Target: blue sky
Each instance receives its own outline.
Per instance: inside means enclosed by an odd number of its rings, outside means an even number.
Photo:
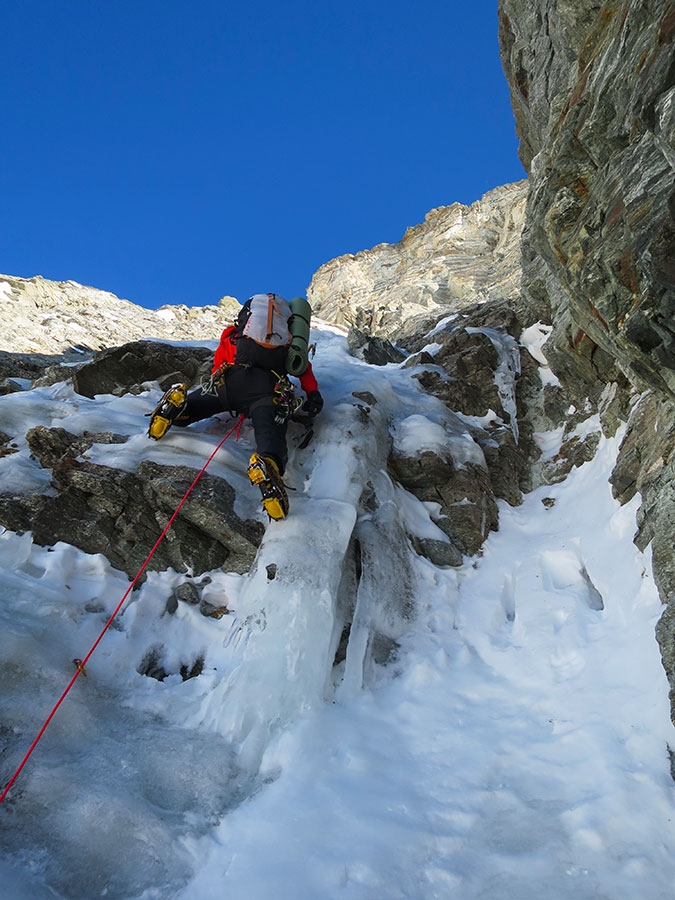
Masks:
[[[471,203],[496,186],[525,177],[518,159],[514,122],[498,52],[496,0],[467,3],[346,0],[241,3],[201,0],[20,0],[3,10],[0,157],[0,191],[5,209],[0,234],[0,273],[28,277],[35,275],[90,284],[153,309],[165,303],[207,304],[228,293],[242,301],[257,291],[274,291],[287,296],[303,294],[318,266],[339,255],[398,240],[432,208],[456,202]]]

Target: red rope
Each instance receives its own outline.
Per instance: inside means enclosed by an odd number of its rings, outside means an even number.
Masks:
[[[20,764],[0,795],[0,804],[3,802],[15,782],[41,739],[57,711],[69,693],[80,674],[86,674],[85,667],[129,595],[146,569],[155,552],[187,500],[190,494],[218,451],[229,437],[236,432],[235,439],[238,439],[245,417],[241,416],[234,425],[225,435],[213,451],[189,487],[134,578],[127,589],[96,640],[86,655],[82,660],[76,660],[76,670],[70,681],[53,707],[47,718],[29,748]]]

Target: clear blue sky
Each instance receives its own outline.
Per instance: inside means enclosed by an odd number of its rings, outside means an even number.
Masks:
[[[402,0],[285,0],[234,3],[221,0],[17,0],[3,9],[0,156],[0,273],[28,277],[36,274],[93,285],[150,308],[166,303],[207,304],[228,293],[242,301],[255,291],[274,291],[290,297],[304,292],[317,268],[334,257],[401,239],[407,227],[421,222],[430,209],[455,202],[471,203],[493,187],[525,177],[518,159],[513,116],[498,53],[496,0],[413,2]]]

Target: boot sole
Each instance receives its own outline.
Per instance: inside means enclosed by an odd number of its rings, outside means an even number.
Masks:
[[[157,440],[161,439],[166,433],[171,425],[171,421],[164,417],[157,415],[152,420],[149,427],[148,433],[151,438]]]

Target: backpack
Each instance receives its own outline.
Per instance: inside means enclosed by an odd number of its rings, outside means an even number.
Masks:
[[[256,366],[284,374],[288,347],[291,341],[291,333],[289,329],[289,320],[292,314],[290,304],[277,294],[255,294],[243,306],[236,319],[236,340],[235,363],[239,365]]]

